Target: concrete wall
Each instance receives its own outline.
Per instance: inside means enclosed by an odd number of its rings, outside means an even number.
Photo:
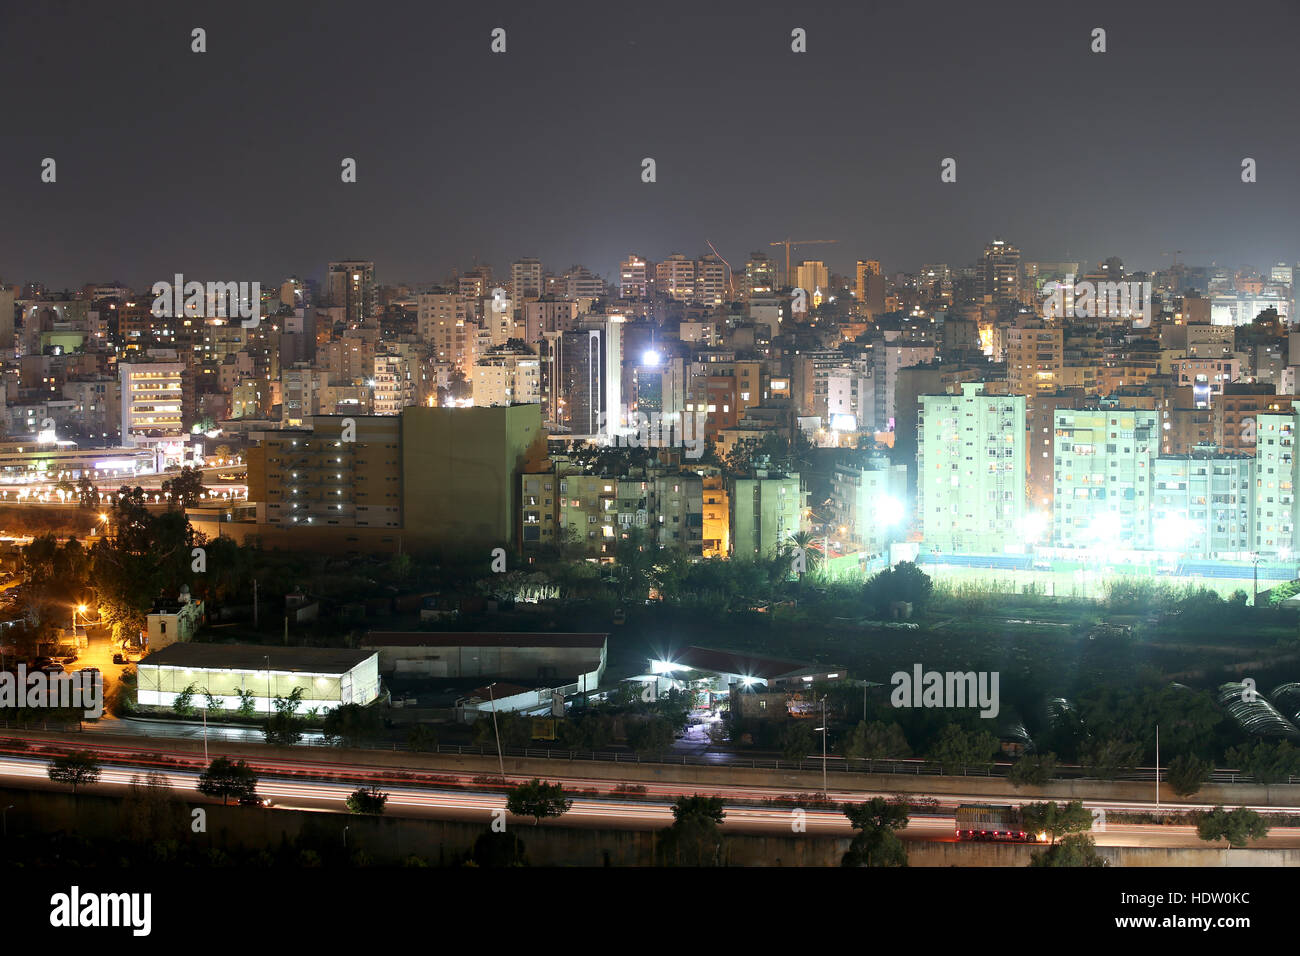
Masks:
[[[377,864],[392,864],[414,855],[445,865],[470,848],[489,823],[486,814],[482,822],[424,820],[240,807],[188,802],[186,816],[194,806],[203,806],[207,815],[206,833],[183,832],[182,838],[207,848],[278,847],[284,837],[292,841],[306,833],[342,844],[345,825],[349,847],[362,850]],[[524,842],[528,860],[535,866],[655,866],[659,831],[577,828],[555,824],[511,824]],[[14,805],[8,813],[8,826],[27,832],[73,831],[89,839],[124,836],[121,798],[93,793],[93,788],[74,797],[71,793],[0,788],[5,805]],[[727,833],[723,861],[730,866],[838,866],[850,839],[809,835],[775,836]],[[1098,851],[1114,866],[1276,867],[1300,865],[1300,850],[1247,850],[1102,847]],[[1033,847],[989,844],[908,842],[909,864],[915,867],[990,866],[1028,867]]]

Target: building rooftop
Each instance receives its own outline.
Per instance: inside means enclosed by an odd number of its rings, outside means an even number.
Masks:
[[[339,648],[276,647],[272,646],[178,642],[150,654],[140,662],[140,666],[163,666],[260,671],[266,669],[268,657],[271,671],[335,674],[342,674],[374,656],[376,652]]]
[[[807,662],[760,656],[749,652],[723,650],[691,646],[678,652],[670,659],[673,665],[726,675],[735,675],[766,680],[802,673],[811,666]]]
[[[514,632],[386,632],[374,631],[368,633],[361,643],[363,647],[411,646],[420,647],[528,647],[601,648],[605,646],[608,633],[536,633]]]

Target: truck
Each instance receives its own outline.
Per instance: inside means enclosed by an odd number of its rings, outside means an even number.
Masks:
[[[1009,805],[964,804],[957,807],[955,818],[956,837],[960,841],[985,841],[1027,843],[1043,842],[1043,834],[1026,833],[1020,809]]]

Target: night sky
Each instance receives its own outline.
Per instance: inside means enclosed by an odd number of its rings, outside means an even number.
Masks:
[[[320,275],[330,258],[373,258],[380,283],[427,283],[480,260],[507,274],[510,260],[534,254],[555,272],[578,262],[611,277],[625,253],[702,255],[708,238],[733,265],[785,236],[841,240],[799,252],[849,273],[856,258],[880,258],[888,271],[917,269],[923,262],[971,263],[994,235],[1015,242],[1029,259],[1122,257],[1131,267],[1162,268],[1176,248],[1187,261],[1231,265],[1300,261],[1300,81],[1300,4],[1292,0],[1131,3],[968,2],[518,3],[0,2],[0,282],[42,281],[55,288],[118,279],[142,287],[178,272],[208,280]],[[58,162],[58,183],[40,183],[40,162],[47,155]],[[358,183],[340,183],[342,157],[358,160]],[[190,53],[190,29],[206,28],[208,53]],[[940,183],[940,160],[957,158],[958,182]],[[808,53],[789,51],[794,26],[808,30]],[[1090,53],[1090,32],[1106,27],[1108,53]],[[507,29],[507,53],[491,54],[489,33]],[[640,182],[641,159],[657,161],[658,183]],[[1258,162],[1258,183],[1241,183],[1241,159]]]

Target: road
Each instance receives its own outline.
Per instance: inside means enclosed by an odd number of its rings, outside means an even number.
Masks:
[[[277,808],[342,812],[346,798],[361,783],[376,783],[389,795],[386,815],[402,817],[488,821],[493,810],[505,807],[505,795],[474,784],[475,773],[452,770],[420,771],[436,781],[426,788],[386,782],[395,771],[317,763],[250,758],[259,776],[258,793],[273,799]],[[657,829],[672,823],[671,801],[681,794],[719,795],[726,801],[758,801],[788,794],[777,788],[640,783],[647,791],[641,799],[610,796],[611,781],[580,777],[550,775],[547,781],[562,784],[573,796],[573,807],[564,817],[565,825],[628,829]],[[1193,827],[1111,823],[1093,835],[1099,845],[1165,847],[1205,847]],[[940,801],[934,813],[915,815],[901,836],[906,840],[953,841],[955,805],[966,802],[988,802],[987,795],[913,794]],[[724,829],[739,832],[782,834],[792,832],[793,811],[788,808],[744,806],[727,804]],[[0,756],[0,781],[22,787],[54,788],[46,776],[47,761],[39,757]],[[852,832],[844,815],[836,810],[812,809],[803,812],[807,833],[848,837]],[[108,756],[97,790],[120,794],[142,770]],[[209,802],[195,791],[197,771],[162,768],[170,784],[192,801]],[[1271,848],[1300,848],[1300,828],[1274,828],[1266,839],[1251,846]],[[1089,808],[1136,811],[1154,809],[1153,804],[1137,802],[1084,801]],[[874,796],[892,797],[892,792],[832,791],[830,797],[837,802],[859,802]],[[353,782],[291,778],[293,773],[346,776]],[[507,783],[525,782],[530,777],[506,774]],[[119,758],[129,752],[117,748]],[[1265,812],[1279,808],[1255,807]]]

